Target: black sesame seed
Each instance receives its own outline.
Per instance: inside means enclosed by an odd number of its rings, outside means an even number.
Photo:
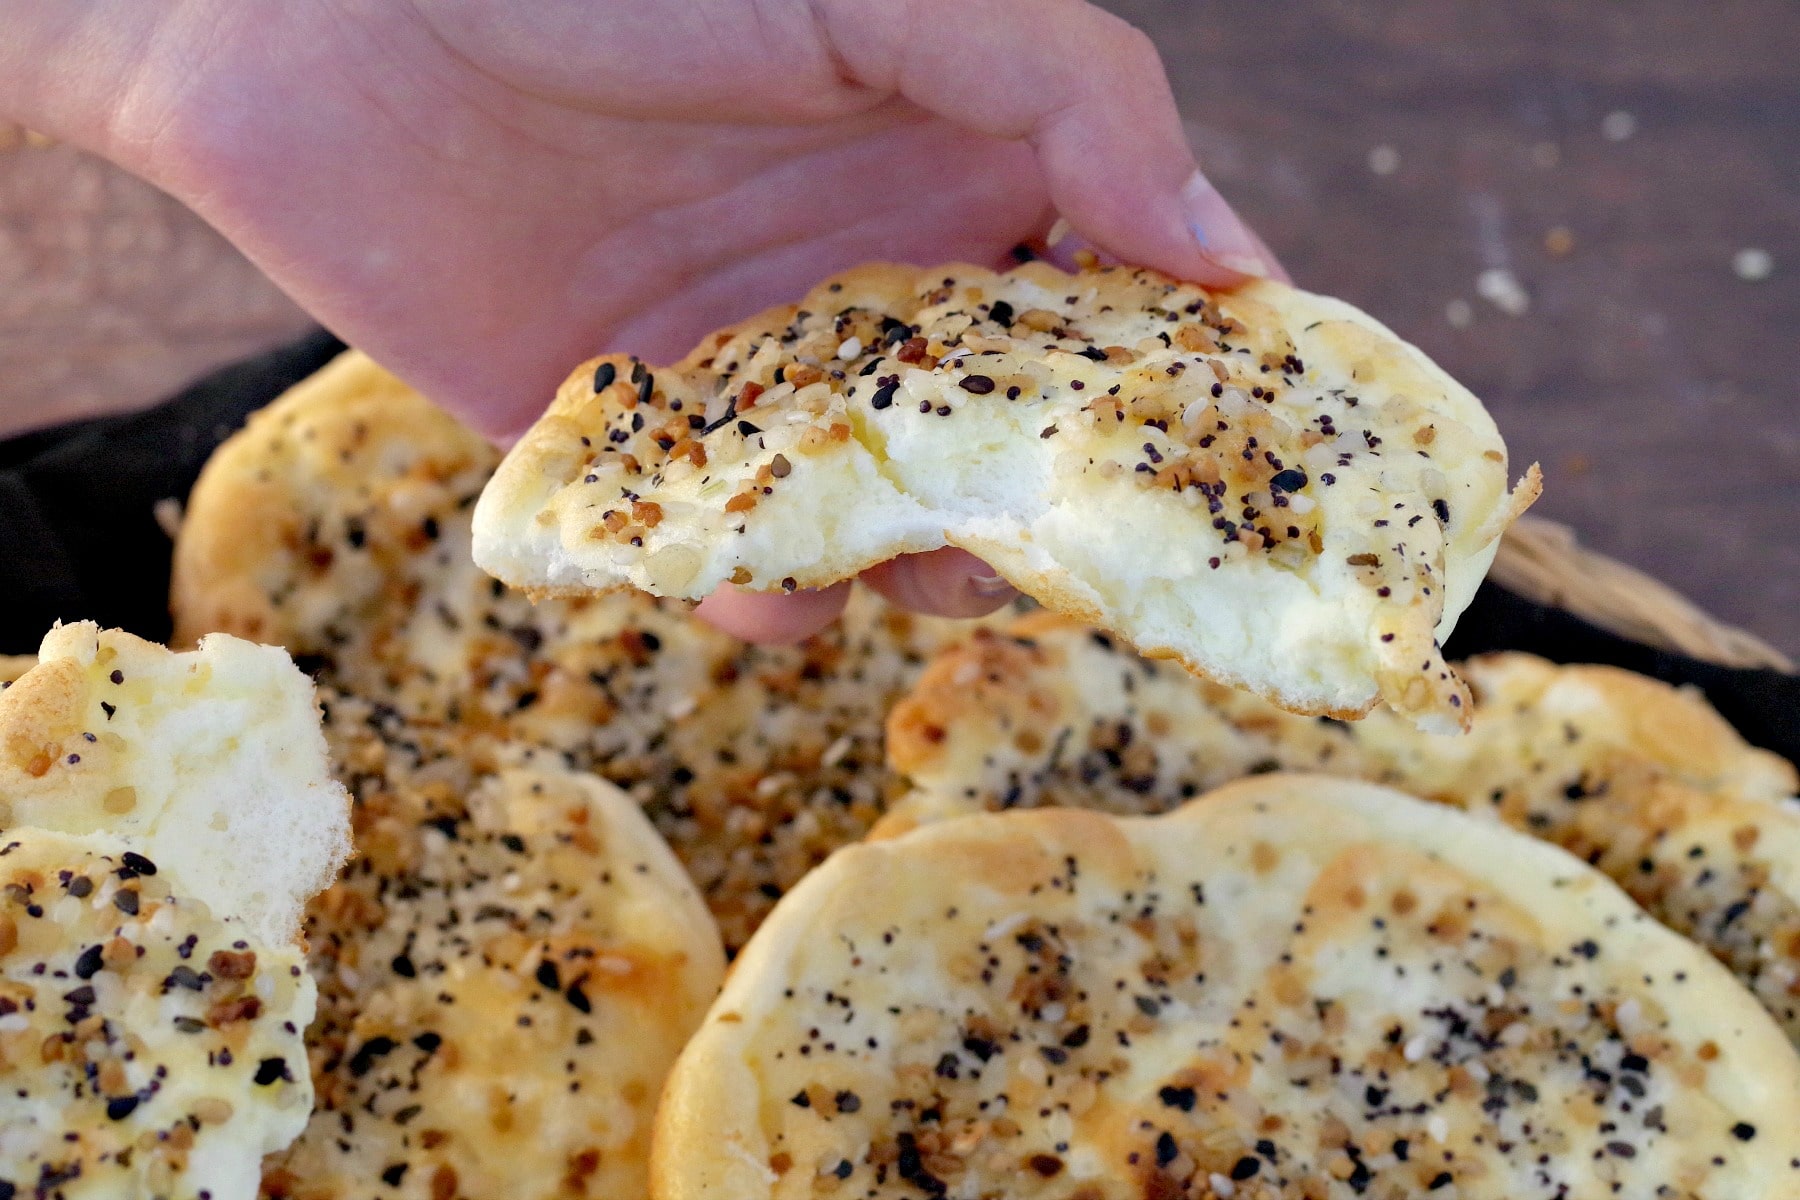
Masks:
[[[78,957],[74,966],[74,971],[77,978],[85,980],[91,978],[101,970],[103,966],[101,945],[97,944],[88,947]]]
[[[1256,1157],[1247,1155],[1240,1158],[1233,1166],[1229,1174],[1230,1179],[1237,1182],[1248,1180],[1259,1173],[1261,1164]]]
[[[535,977],[538,983],[544,988],[551,991],[560,991],[562,987],[558,966],[552,961],[546,960],[539,964],[535,973]]]
[[[647,405],[650,401],[654,386],[654,376],[647,372],[638,386],[637,398],[640,405]]]
[[[133,851],[125,851],[120,859],[124,869],[132,872],[138,876],[154,876],[157,872],[157,867],[151,860]],[[124,877],[124,871],[119,872]]]
[[[564,993],[566,1001],[579,1012],[586,1014],[591,1013],[592,1009],[591,1001],[578,982],[569,986]]]
[[[383,1034],[366,1040],[353,1054],[348,1064],[348,1068],[353,1077],[361,1078],[371,1070],[377,1060],[387,1055],[397,1048],[398,1044],[395,1040]],[[265,1082],[259,1078],[258,1083]],[[265,1064],[269,1061],[281,1060],[265,1060]]]
[[[593,389],[595,393],[601,392],[613,384],[617,376],[616,366],[608,361],[600,364],[596,369],[594,379]]]
[[[130,1116],[140,1104],[139,1096],[129,1095],[110,1099],[107,1104],[107,1115],[110,1120],[117,1121],[123,1120]]]
[[[1164,1086],[1159,1090],[1159,1098],[1164,1105],[1189,1113],[1193,1110],[1197,1097],[1195,1088],[1187,1087]]]
[[[989,319],[1004,327],[1009,327],[1014,319],[1014,311],[1010,303],[1000,300],[993,303],[989,310]]]
[[[1741,1141],[1751,1141],[1756,1135],[1757,1131],[1754,1125],[1742,1121],[1733,1126],[1731,1131],[1734,1137]]]
[[[894,397],[899,385],[897,380],[879,386],[871,398],[871,407],[877,410],[887,409],[893,403]]]
[[[1155,1147],[1156,1166],[1161,1167],[1166,1167],[1178,1156],[1179,1150],[1174,1138],[1168,1131],[1159,1134]]]
[[[958,382],[961,389],[974,395],[985,395],[994,391],[996,385],[993,379],[987,375],[973,374],[964,377]]]
[[[1297,468],[1288,468],[1277,473],[1270,480],[1271,488],[1291,493],[1300,491],[1307,486],[1308,478],[1304,471]]]
[[[269,1057],[261,1060],[254,1075],[254,1082],[261,1086],[267,1086],[289,1078],[288,1066],[282,1057]]]

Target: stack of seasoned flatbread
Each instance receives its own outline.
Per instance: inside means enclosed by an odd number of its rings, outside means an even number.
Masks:
[[[1440,648],[1537,478],[1509,490],[1505,446],[1478,403],[1415,350],[1348,306],[1271,283],[1222,294],[1121,267],[1069,275],[1036,264],[1013,271],[864,267],[712,338],[673,368],[613,356],[584,364],[506,459],[355,352],[262,411],[216,455],[191,500],[176,554],[177,655],[75,625],[0,697],[2,853],[0,995],[0,1060],[22,1083],[0,1095],[0,1196],[253,1196],[299,1200],[797,1197],[1297,1200],[1643,1197],[1770,1200],[1800,1195],[1800,820],[1793,767],[1747,744],[1698,697],[1629,674],[1502,653],[1452,668]],[[916,618],[859,592],[838,625],[794,648],[742,646],[695,620],[687,603],[723,584],[770,591],[829,585],[896,554],[952,545],[976,551],[1036,604],[973,623]],[[317,681],[316,710],[279,654],[234,639],[280,644]],[[168,915],[134,923],[114,899],[129,887]]]

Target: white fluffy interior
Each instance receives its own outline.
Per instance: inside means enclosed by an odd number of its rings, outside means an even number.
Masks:
[[[115,835],[174,877],[178,890],[204,901],[217,915],[239,918],[260,937],[276,945],[296,939],[305,901],[328,884],[350,849],[347,795],[332,777],[311,684],[282,650],[213,634],[195,652],[179,654],[85,623],[54,629],[41,644],[40,667],[69,659],[80,666],[85,685],[79,734],[65,739],[64,755],[37,788],[11,800],[17,822],[74,833],[106,832]],[[107,800],[123,787],[136,793],[129,811],[113,811]],[[73,764],[67,754],[87,755]]]

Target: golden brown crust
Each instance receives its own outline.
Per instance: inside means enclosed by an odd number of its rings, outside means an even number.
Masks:
[[[1424,722],[1456,728],[1466,697],[1436,649],[1490,561],[1500,531],[1537,493],[1536,471],[1508,496],[1504,448],[1480,404],[1411,347],[1350,306],[1268,282],[1216,294],[1145,271],[1111,268],[1070,276],[1036,263],[1002,275],[960,264],[920,270],[876,264],[828,280],[797,305],[718,332],[672,369],[614,356],[582,364],[503,464],[476,511],[476,557],[503,579],[548,595],[631,586],[696,599],[726,581],[766,590],[828,585],[900,553],[956,544],[985,558],[1009,581],[1051,608],[1104,626],[1144,649],[1302,712],[1360,714],[1380,699]]]
[[[1362,784],[1300,775],[1244,780],[1161,818],[1128,820],[1065,808],[976,816],[844,851],[795,890],[754,938],[668,1082],[656,1130],[651,1195],[658,1200],[985,1195],[1050,1198],[1422,1196],[1447,1189],[1473,1200],[1652,1194],[1668,1183],[1708,1200],[1784,1197],[1795,1187],[1800,1058],[1728,974],[1570,856],[1491,824]]]
[[[418,553],[434,540],[424,522],[439,512],[471,501],[499,457],[486,443],[360,353],[346,353],[263,409],[212,455],[192,492],[176,548],[171,601],[177,644],[190,644],[206,632],[221,632],[282,645],[325,642],[332,627],[371,609],[405,605],[413,574],[397,568],[399,556]]]

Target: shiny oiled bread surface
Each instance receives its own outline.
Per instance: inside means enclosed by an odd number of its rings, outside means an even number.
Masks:
[[[1436,648],[1472,595],[1507,523],[1536,494],[1536,477],[1509,496],[1505,447],[1480,403],[1412,347],[1349,305],[1270,282],[1216,294],[1144,270],[1109,268],[1068,275],[1040,263],[1002,273],[956,264],[927,269],[869,264],[820,285],[800,302],[721,331],[667,370],[617,356],[582,364],[502,465],[475,512],[475,558],[500,578],[544,595],[633,587],[695,599],[728,581],[763,591],[829,584],[903,552],[960,544],[1045,605],[1103,626],[1138,646],[1299,711],[1356,716],[1380,700],[1438,729],[1462,725],[1465,695]]]
[[[1672,1195],[1737,1200],[1790,1196],[1800,1184],[1800,1059],[1773,1022],[1717,962],[1649,918],[1605,878],[1564,853],[1494,824],[1358,782],[1278,775],[1238,782],[1160,818],[1123,818],[1063,808],[971,816],[843,851],[787,896],[738,960],[723,993],[673,1071],[658,1119],[651,1195],[658,1200],[813,1196],[1222,1197],[1328,1200],[1446,1194],[1483,1200]]]

